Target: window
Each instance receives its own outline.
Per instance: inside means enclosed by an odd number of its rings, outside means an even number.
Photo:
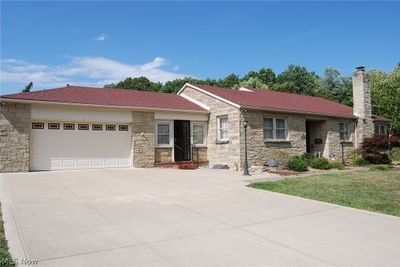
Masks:
[[[384,135],[388,134],[387,127],[386,125],[375,125],[375,134],[378,135]]]
[[[287,126],[286,119],[282,118],[264,118],[263,121],[263,135],[265,140],[286,140],[287,138]]]
[[[128,131],[128,125],[119,125],[119,131]]]
[[[194,145],[205,145],[205,133],[206,125],[203,123],[193,123],[192,128],[192,135],[193,141],[192,141]]]
[[[48,123],[48,129],[51,129],[56,130],[60,129],[60,123]]]
[[[99,124],[93,124],[92,126],[92,130],[95,131],[102,131],[103,127],[103,125]]]
[[[64,123],[63,125],[63,129],[66,130],[74,130],[75,128],[75,124],[69,123]]]
[[[349,138],[349,125],[346,123],[339,123],[339,127],[340,139],[343,140],[348,140]]]
[[[219,117],[218,120],[218,139],[221,140],[227,140],[229,139],[228,126],[228,116],[223,116],[225,117]]]
[[[115,131],[116,130],[116,126],[114,125],[106,125],[106,131]]]
[[[157,145],[160,146],[168,146],[171,144],[170,139],[170,123],[158,123],[157,126]]]
[[[78,130],[89,130],[89,124],[78,124]]]
[[[32,124],[32,129],[44,129],[44,123],[34,122]]]

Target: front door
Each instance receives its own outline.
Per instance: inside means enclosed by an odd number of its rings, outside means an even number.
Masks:
[[[310,129],[310,122],[308,121],[306,121],[306,126],[305,124],[306,132],[306,152],[309,153],[311,152],[311,146]]]
[[[174,160],[177,161],[187,161],[191,160],[191,154],[190,133],[190,121],[186,120],[175,120],[174,123]]]

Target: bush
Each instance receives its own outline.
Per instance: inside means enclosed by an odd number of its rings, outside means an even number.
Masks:
[[[356,156],[358,157],[355,157],[352,161],[353,164],[357,166],[361,166],[369,164],[370,163],[361,156]]]
[[[307,171],[307,163],[300,157],[302,156],[293,156],[288,162],[288,167],[289,169],[294,171],[301,172]]]
[[[325,158],[316,158],[318,159],[313,159],[310,163],[310,167],[314,168],[315,169],[327,170],[330,169],[330,165],[328,160]]]
[[[349,160],[353,160],[358,157],[361,157],[362,155],[362,150],[360,149],[354,149],[350,151],[349,151],[347,155],[347,157]]]
[[[287,166],[288,162],[290,158],[290,156],[288,152],[280,150],[274,150],[271,154],[271,158],[278,163],[278,166]]]
[[[390,155],[390,159],[394,161],[400,161],[400,147],[395,147],[391,149],[389,155]]]
[[[315,158],[314,154],[310,153],[303,153],[301,156],[301,157],[303,160],[304,161],[309,165],[311,162],[311,161],[315,159]]]
[[[391,161],[388,155],[389,154],[377,152],[366,152],[368,153],[363,153],[363,158],[369,162],[369,163],[376,164],[390,164]]]
[[[330,162],[329,165],[331,169],[333,169],[344,170],[345,166],[343,163],[339,162],[335,161],[337,162]]]
[[[388,171],[392,169],[394,167],[387,165],[376,165],[378,166],[374,166],[370,167],[370,171]]]
[[[365,138],[362,144],[362,157],[369,162],[373,164],[389,164],[391,161],[388,154],[389,150],[393,147],[399,147],[400,145],[399,138],[395,136],[378,135],[370,138]]]

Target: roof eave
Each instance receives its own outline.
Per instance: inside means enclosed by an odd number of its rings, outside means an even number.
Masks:
[[[341,115],[337,114],[319,113],[303,111],[297,111],[284,109],[274,108],[268,108],[249,106],[243,106],[242,105],[241,110],[245,109],[252,110],[270,111],[275,112],[281,112],[295,114],[301,114],[318,116],[323,117],[346,118],[349,119],[357,119],[357,117],[353,115]]]
[[[53,101],[37,100],[15,99],[1,97],[0,102],[18,103],[25,104],[46,104],[51,105],[72,106],[93,107],[104,108],[123,109],[127,109],[137,111],[161,111],[189,113],[198,113],[209,114],[210,112],[206,110],[198,110],[176,109],[163,108],[141,107],[128,106],[112,105],[104,105],[92,104],[88,104],[69,102],[61,102]]]

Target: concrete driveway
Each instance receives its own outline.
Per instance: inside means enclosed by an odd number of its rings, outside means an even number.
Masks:
[[[247,188],[242,176],[231,171],[202,169],[193,171],[162,169],[110,169],[98,170],[3,174],[1,180],[1,197],[6,225],[6,233],[13,256],[18,259],[25,258],[39,261],[39,266],[270,266],[398,266],[400,261],[400,218],[347,208],[329,204],[255,189]]]

